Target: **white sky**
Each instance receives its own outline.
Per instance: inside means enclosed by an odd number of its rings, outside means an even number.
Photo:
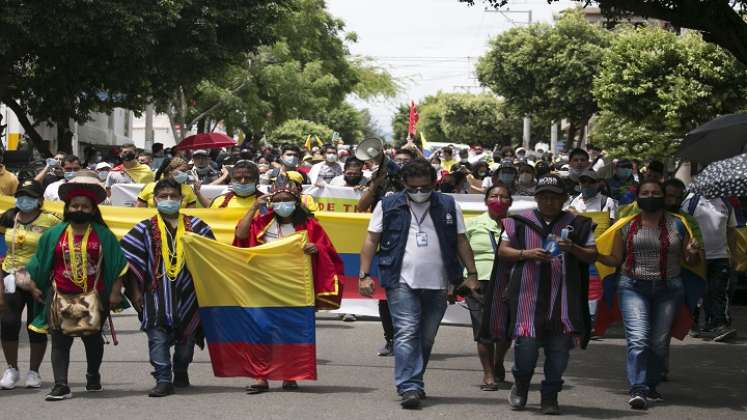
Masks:
[[[399,80],[403,87],[400,97],[390,100],[365,103],[355,102],[357,106],[369,109],[380,128],[389,135],[391,131],[391,119],[397,105],[413,99],[417,102],[424,97],[439,91],[451,92],[480,91],[479,84],[474,75],[474,66],[477,58],[485,52],[492,37],[514,26],[507,18],[514,20],[519,25],[527,23],[527,13],[508,14],[506,18],[502,14],[485,12],[485,6],[479,3],[472,7],[454,0],[326,0],[329,13],[346,21],[346,30],[356,32],[358,36],[358,43],[350,45],[351,53],[373,58],[380,65],[388,70]],[[553,13],[574,5],[572,1],[565,0],[548,5],[545,0],[511,0],[506,10],[517,11],[531,10],[533,22],[552,22]]]

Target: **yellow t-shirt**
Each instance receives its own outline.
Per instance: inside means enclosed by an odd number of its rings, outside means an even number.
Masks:
[[[19,182],[16,176],[12,173],[6,170],[4,166],[0,164],[0,194],[4,195],[13,196],[17,189]]]
[[[229,201],[225,208],[242,208],[249,209],[253,205],[256,200],[256,196],[252,195],[247,197],[241,197],[235,194]],[[209,208],[220,208],[223,203],[225,199],[225,193],[214,198]]]
[[[138,199],[147,203],[148,208],[155,208],[154,193],[155,183],[153,182],[145,185],[138,195]],[[197,201],[197,198],[191,186],[185,184],[181,184],[182,202],[182,207],[187,207],[190,205],[196,205]]]
[[[459,161],[457,160],[451,159],[453,160],[441,160],[441,168],[446,171],[450,172],[453,165],[459,163]]]
[[[2,268],[5,272],[15,271],[26,266],[36,251],[39,239],[46,230],[62,221],[60,217],[52,213],[42,211],[38,217],[29,224],[16,223],[14,228],[4,228],[5,232],[5,238],[7,245],[7,252],[6,257],[3,261]]]

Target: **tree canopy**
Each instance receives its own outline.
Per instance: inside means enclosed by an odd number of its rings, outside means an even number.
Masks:
[[[190,86],[223,71],[223,64],[240,61],[243,53],[273,39],[272,25],[277,19],[287,1],[177,0],[157,2],[113,0],[90,1],[84,0],[37,1],[4,0],[0,17],[0,100],[8,105],[18,116],[27,133],[42,154],[48,155],[49,151],[27,115],[37,122],[55,122],[60,129],[66,128],[70,119],[83,123],[92,111],[108,112],[115,106],[140,111],[151,99],[170,95],[181,86]]]
[[[571,138],[598,109],[593,97],[589,94],[590,86],[602,60],[604,49],[609,45],[609,35],[604,29],[585,21],[579,11],[570,11],[563,14],[555,25],[534,24],[527,27],[514,28],[499,35],[491,42],[489,50],[478,62],[476,71],[480,82],[505,99],[509,106],[524,115],[537,115],[546,120],[560,120],[566,118],[571,122]]]
[[[676,27],[693,29],[701,32],[706,41],[714,43],[731,52],[741,62],[747,66],[747,22],[745,18],[747,14],[747,0],[680,0],[676,1],[668,0],[595,0],[593,3],[598,5],[607,16],[613,17],[628,14],[654,18],[669,22]],[[482,0],[482,2],[498,8],[512,3],[508,0]],[[578,0],[580,4],[588,5],[593,2],[589,0]],[[476,0],[458,0],[465,3],[474,4]],[[547,0],[549,4],[559,0]]]

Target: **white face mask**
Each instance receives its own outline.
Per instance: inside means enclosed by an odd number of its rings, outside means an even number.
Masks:
[[[326,154],[325,157],[326,162],[331,163],[333,163],[337,161],[337,155],[333,153],[328,153],[330,154]]]

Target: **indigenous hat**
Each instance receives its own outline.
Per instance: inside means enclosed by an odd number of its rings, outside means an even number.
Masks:
[[[578,179],[580,180],[584,178],[591,179],[592,181],[596,181],[600,180],[598,175],[594,170],[590,169],[585,169],[582,173],[578,175]]]
[[[296,182],[291,179],[291,174],[301,175],[296,172],[292,171],[287,173],[282,173],[278,175],[270,189],[273,197],[278,194],[283,193],[287,193],[298,199],[299,195],[295,192],[291,190],[290,182]]]
[[[288,171],[286,174],[287,178],[291,181],[299,185],[299,186],[303,184],[303,175],[300,173],[296,171]]]
[[[84,196],[89,198],[97,204],[104,202],[107,198],[107,194],[105,190],[102,186],[95,172],[87,170],[82,170],[77,173],[75,177],[68,182],[59,186],[59,195],[62,200],[66,202],[77,196]]]
[[[105,162],[101,162],[97,164],[96,163],[95,170],[98,171],[106,168],[111,169],[112,167],[109,163]]]
[[[41,198],[43,195],[43,188],[41,183],[32,179],[30,179],[23,182],[18,188],[14,195],[15,197],[24,196],[28,196],[34,198]]]
[[[539,178],[536,185],[535,190],[535,195],[545,191],[552,192],[558,194],[564,194],[565,192],[562,180],[559,176],[551,174],[547,174]]]
[[[209,155],[206,149],[196,149],[192,154],[193,157],[198,156],[208,157]]]

